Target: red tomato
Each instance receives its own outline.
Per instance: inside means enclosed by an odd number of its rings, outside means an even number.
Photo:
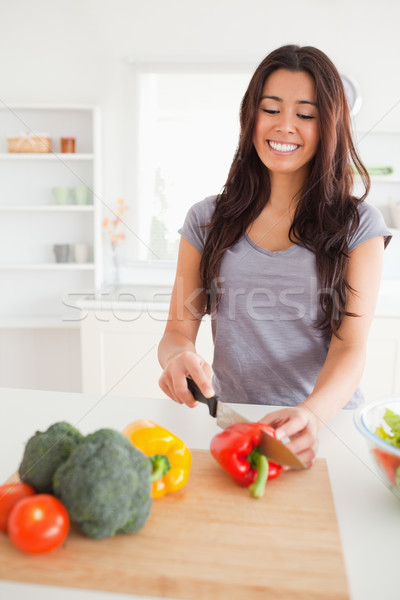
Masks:
[[[373,452],[378,463],[385,473],[394,487],[396,484],[396,472],[400,465],[400,459],[394,455],[393,455],[378,448],[374,448]]]
[[[8,524],[8,532],[10,539],[15,546],[24,552],[38,554],[50,551],[58,547],[64,542],[69,530],[69,515],[64,505],[56,498],[49,494],[37,494],[34,496],[28,497],[21,500],[14,506],[9,517]]]
[[[11,483],[0,485],[0,531],[7,532],[7,524],[10,512],[16,503],[23,498],[30,496],[36,493],[33,487],[25,483],[19,482]]]

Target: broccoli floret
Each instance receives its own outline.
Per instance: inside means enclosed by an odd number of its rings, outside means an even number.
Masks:
[[[117,431],[110,429],[103,429],[86,436],[84,440],[71,454],[65,463],[58,468],[53,479],[53,486],[56,495],[66,507],[72,521],[77,524],[82,533],[91,538],[104,538],[119,533],[133,533],[143,527],[149,515],[152,503],[150,478],[152,471],[151,463],[147,456],[132,445],[129,439]]]
[[[37,431],[28,441],[25,447],[23,458],[19,468],[19,476],[22,481],[33,486],[38,493],[53,493],[52,480],[56,470],[69,456],[71,451],[85,438],[77,429],[67,422],[59,422],[52,425],[44,432]]]

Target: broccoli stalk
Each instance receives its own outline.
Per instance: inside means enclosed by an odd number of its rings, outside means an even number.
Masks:
[[[49,427],[45,432],[37,431],[28,441],[25,447],[23,458],[19,468],[19,476],[22,481],[33,486],[38,493],[53,493],[52,481],[53,476],[58,467],[67,459],[72,451],[85,437],[74,427],[66,422],[58,422]]]
[[[149,457],[152,465],[153,470],[150,478],[152,483],[153,482],[161,478],[171,469],[171,465],[169,460],[166,455],[159,454],[155,455]]]
[[[75,449],[68,458],[56,471],[53,480],[53,487],[56,495],[66,507],[72,520],[76,523],[81,531],[90,538],[104,538],[119,533],[132,533],[139,530],[146,523],[152,505],[151,484],[152,465],[147,456],[132,445],[129,439],[122,434],[111,429],[102,429],[86,437]]]

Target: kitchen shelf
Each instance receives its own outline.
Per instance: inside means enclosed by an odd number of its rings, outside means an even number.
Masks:
[[[0,212],[4,211],[5,212],[57,212],[93,212],[95,207],[92,205],[31,205],[33,206],[25,205],[4,205],[0,207]]]
[[[371,182],[388,183],[392,184],[393,183],[397,184],[400,183],[400,177],[398,174],[378,175],[374,175],[370,174],[370,178]],[[354,179],[357,181],[361,181],[361,177],[358,173],[354,173]]]
[[[381,175],[370,175],[371,182],[387,183],[394,184],[399,184],[400,182],[400,177],[398,176],[393,176],[387,175],[389,176]]]
[[[0,160],[15,160],[19,161],[26,160],[42,160],[46,161],[65,160],[93,160],[95,154],[89,153],[59,153],[51,152],[49,153],[0,153]]]
[[[0,299],[0,326],[10,323],[24,327],[58,327],[68,308],[69,297],[101,287],[103,275],[101,211],[100,203],[101,193],[101,116],[98,107],[86,105],[15,104],[11,106],[0,106],[0,229],[0,269],[3,285],[7,292]],[[30,132],[47,131],[52,143],[52,151],[47,153],[8,153],[7,138],[15,132]],[[53,248],[55,244],[66,244],[71,247],[82,243],[88,245],[90,262],[83,263],[55,263]],[[90,204],[73,204],[73,188],[86,186],[90,191]],[[60,186],[68,187],[71,195],[68,204],[55,204],[54,189]],[[74,137],[76,141],[76,153],[61,153],[60,139],[67,136]]]
[[[94,263],[40,263],[36,264],[24,263],[0,263],[0,270],[55,270],[59,271],[88,270],[93,270],[95,267]]]

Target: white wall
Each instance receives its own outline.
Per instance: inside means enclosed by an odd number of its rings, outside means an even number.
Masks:
[[[272,49],[285,43],[318,46],[330,56],[341,72],[353,75],[360,85],[364,101],[357,120],[357,128],[367,130],[377,125],[383,129],[400,128],[400,82],[398,77],[400,4],[395,0],[286,0],[279,2],[272,0],[127,0],[0,0],[0,98],[7,103],[20,102],[87,103],[100,105],[103,110],[104,160],[104,201],[110,204],[119,196],[132,202],[132,171],[124,168],[118,154],[126,142],[124,123],[131,99],[129,55],[139,59],[180,57],[209,60],[247,60],[256,64]]]
[[[130,218],[134,220],[134,174],[130,165],[121,159],[135,132],[129,133],[126,126],[133,102],[132,69],[127,57],[135,56],[138,60],[165,59],[248,61],[256,65],[272,49],[286,43],[317,46],[328,54],[342,73],[351,75],[359,82],[364,103],[357,119],[358,129],[400,130],[400,79],[398,75],[400,6],[397,0],[281,0],[273,0],[46,0],[0,0],[0,101],[7,103],[86,103],[101,106],[103,116],[103,201],[111,206],[119,196],[131,205]],[[22,344],[20,331],[14,339],[15,360],[0,370],[0,384],[31,387],[44,387],[45,369],[27,369],[33,352],[41,352],[44,366],[54,346],[49,340],[30,336],[27,344]],[[67,344],[74,348],[74,358],[65,370],[59,363],[59,378],[52,378],[51,387],[78,390],[80,379],[79,365],[76,359],[76,332],[69,332]],[[0,343],[0,356],[9,351],[9,330]],[[63,338],[54,331],[54,345],[63,346]],[[38,340],[34,349],[32,338]]]

